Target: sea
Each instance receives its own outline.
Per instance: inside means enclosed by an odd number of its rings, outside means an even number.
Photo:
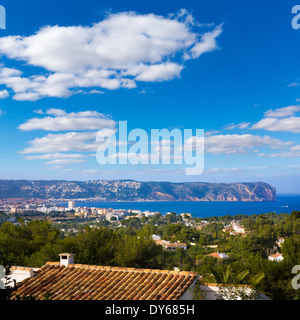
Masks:
[[[217,202],[212,202],[204,201],[202,202],[186,201],[162,202],[164,201],[154,202],[147,201],[145,202],[86,202],[84,201],[76,202],[76,206],[82,207],[86,206],[91,207],[122,209],[126,210],[131,209],[144,211],[148,210],[152,212],[159,212],[163,215],[169,212],[175,212],[176,214],[187,213],[191,213],[194,217],[203,218],[228,215],[234,216],[235,215],[246,215],[261,214],[273,212],[278,214],[281,213],[291,213],[293,210],[300,211],[300,195],[276,195],[277,200],[270,202],[265,201],[253,202],[231,202],[227,201]]]

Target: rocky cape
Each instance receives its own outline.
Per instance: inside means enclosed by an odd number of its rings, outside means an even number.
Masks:
[[[176,183],[166,182],[141,182],[130,180],[100,180],[78,181],[40,180],[0,180],[0,199],[15,198],[67,199],[94,199],[98,201],[276,201],[276,189],[267,183],[261,182],[239,183],[215,183],[193,182]]]

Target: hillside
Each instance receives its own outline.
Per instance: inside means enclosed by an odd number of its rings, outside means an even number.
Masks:
[[[29,180],[0,180],[0,199],[9,198],[38,198],[51,199],[49,198],[62,199],[91,198],[106,201],[210,201],[276,201],[276,189],[268,184],[263,182],[243,183],[213,183],[191,182],[182,183],[160,182],[141,182],[130,180],[103,180],[81,181],[55,181],[37,180],[33,181]]]

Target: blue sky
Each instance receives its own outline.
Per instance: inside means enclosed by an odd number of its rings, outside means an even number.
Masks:
[[[279,193],[300,193],[300,59],[300,31],[291,27],[293,1],[253,1],[247,5],[235,0],[219,1],[101,1],[87,0],[83,3],[69,0],[37,1],[2,0],[1,4],[6,7],[7,19],[6,30],[0,30],[0,178],[5,179],[65,179],[69,180],[110,179],[227,182],[265,181],[276,187]],[[151,129],[205,129],[205,165],[203,175],[186,176],[181,165],[101,165],[96,161],[95,134],[99,129],[112,128],[117,130],[119,121],[127,121],[129,130],[140,128],[149,133]]]

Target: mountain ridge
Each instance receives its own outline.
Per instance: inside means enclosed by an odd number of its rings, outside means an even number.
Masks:
[[[264,182],[215,183],[203,182],[185,182],[151,181],[119,180],[98,180],[78,181],[56,180],[0,180],[0,199],[9,198],[27,198],[60,199],[93,198],[104,201],[276,201],[276,189],[272,186]]]

